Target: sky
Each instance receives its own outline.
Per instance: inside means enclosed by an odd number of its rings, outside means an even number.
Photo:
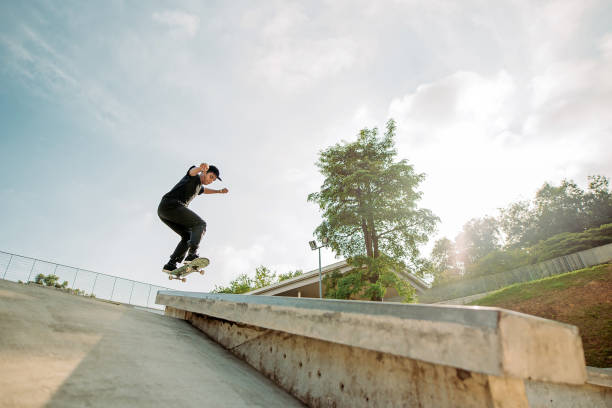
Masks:
[[[542,183],[572,179],[584,188],[589,174],[612,176],[612,3],[603,0],[517,1],[273,1],[9,1],[0,1],[0,250],[187,291],[208,291],[262,265],[278,273],[318,268],[318,256],[307,245],[322,217],[316,205],[306,201],[307,194],[318,191],[323,180],[315,165],[320,151],[338,142],[354,140],[360,128],[383,128],[388,118],[396,119],[398,159],[405,159],[427,178],[418,188],[424,194],[419,207],[431,209],[441,220],[423,255],[438,237],[454,238],[471,218],[497,215],[497,209],[533,196]],[[229,194],[198,196],[189,206],[208,223],[200,254],[212,260],[205,276],[171,283],[161,269],[179,239],[155,214],[161,197],[194,165],[204,162],[218,166],[223,180],[208,187],[229,189]],[[338,261],[330,251],[322,249],[323,265]]]

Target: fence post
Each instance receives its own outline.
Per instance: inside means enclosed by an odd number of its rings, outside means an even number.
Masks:
[[[75,285],[78,274],[80,270],[81,269],[77,269],[77,272],[76,270],[74,281],[73,279],[72,289],[75,289]]]
[[[147,298],[147,302],[146,306],[149,307],[150,296],[152,287],[153,286],[149,285],[149,293]]]
[[[96,274],[93,285],[91,292],[92,296],[94,293],[95,287],[99,273],[96,273]]]
[[[10,265],[13,258],[13,255],[11,255],[3,276],[3,279],[5,279],[7,273]]]
[[[36,260],[34,260],[26,283],[29,283],[30,281],[33,270],[36,263]]]
[[[131,300],[133,292],[135,286],[135,282],[133,282],[133,283],[130,295],[128,302],[128,304],[131,304]]]
[[[111,295],[109,300],[112,300],[113,299],[114,291],[117,279],[116,276],[114,281],[112,290]]]

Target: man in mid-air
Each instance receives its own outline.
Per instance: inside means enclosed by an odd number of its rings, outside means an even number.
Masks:
[[[167,193],[163,196],[158,208],[158,215],[162,221],[181,237],[181,240],[172,254],[168,263],[163,266],[163,271],[168,273],[178,268],[177,264],[184,260],[186,264],[199,257],[197,251],[201,240],[206,230],[206,222],[199,217],[196,213],[187,208],[189,204],[197,194],[228,194],[228,189],[215,190],[205,187],[216,180],[222,180],[219,176],[219,171],[216,166],[203,163],[199,167],[191,166],[183,178]]]

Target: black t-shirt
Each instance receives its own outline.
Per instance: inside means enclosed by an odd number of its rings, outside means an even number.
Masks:
[[[167,193],[162,198],[167,198],[176,199],[188,206],[195,196],[204,193],[204,187],[201,183],[199,175],[190,176],[188,172],[196,166],[191,166],[185,176]]]

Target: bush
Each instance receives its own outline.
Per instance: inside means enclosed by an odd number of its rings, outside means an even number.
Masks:
[[[47,286],[55,286],[59,278],[57,275],[51,274],[50,275],[44,276],[43,281]]]
[[[604,224],[597,228],[590,229],[579,233],[562,233],[540,242],[531,248],[530,252],[529,263],[534,264],[555,258],[588,249],[607,244],[612,242],[612,224]]]

